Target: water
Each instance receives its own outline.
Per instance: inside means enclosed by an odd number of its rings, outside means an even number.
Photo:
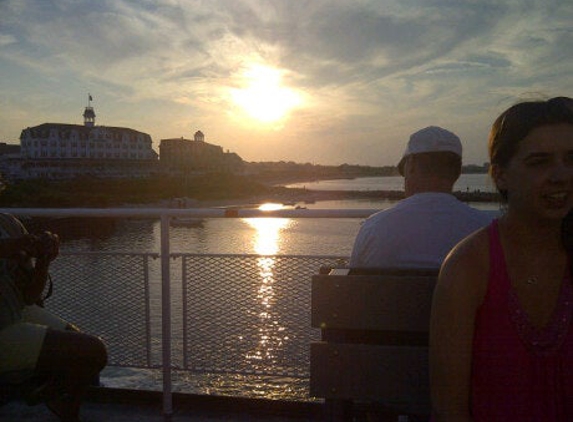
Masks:
[[[229,267],[222,267],[220,262],[201,264],[201,271],[210,266],[214,267],[209,276],[198,281],[203,296],[191,308],[204,310],[199,318],[194,317],[189,326],[197,319],[203,334],[200,348],[226,352],[230,356],[238,337],[220,330],[231,322],[229,318],[220,320],[218,315],[222,313],[227,316],[229,301],[238,300],[230,309],[239,309],[246,302],[250,304],[233,322],[238,330],[245,326],[240,339],[253,338],[253,344],[257,343],[257,336],[264,338],[265,348],[245,346],[237,366],[244,363],[245,358],[255,366],[266,359],[271,363],[290,354],[296,359],[306,352],[288,350],[289,339],[301,336],[308,345],[307,333],[284,329],[296,325],[296,319],[307,318],[310,306],[306,298],[296,291],[311,281],[305,277],[285,277],[278,260],[264,257],[271,255],[312,255],[349,256],[362,219],[319,219],[253,218],[249,219],[206,219],[197,227],[170,227],[171,253],[224,254],[252,254],[264,256]],[[176,390],[205,394],[231,395],[302,400],[308,399],[308,380],[295,378],[273,379],[257,376],[207,373],[200,375],[181,372],[174,377]],[[160,251],[160,225],[158,220],[124,220],[119,223],[112,237],[79,239],[66,242],[61,251],[122,251],[148,253]],[[104,372],[103,380],[105,385],[130,388],[161,389],[161,379],[158,371],[111,367]],[[304,185],[308,188],[343,190],[401,190],[402,178],[362,178],[364,179],[322,181]],[[384,209],[393,205],[394,201],[370,199],[354,200],[332,200],[300,205],[309,208],[350,209]],[[174,355],[180,356],[182,340],[178,333],[182,332],[180,269],[173,272],[173,291]],[[98,285],[117,286],[118,275],[110,271],[105,259],[92,263],[91,272]],[[154,320],[159,321],[160,307],[159,263],[155,262],[151,269],[151,301]],[[484,190],[488,188],[486,175],[467,175],[459,182],[469,190]],[[155,363],[160,362],[160,326],[158,321],[152,328],[153,358]],[[106,302],[106,295],[115,297],[119,291],[117,287],[111,290],[98,292],[99,301]],[[119,325],[110,335],[121,341],[123,325]],[[108,311],[124,308],[121,302],[109,301]],[[497,204],[482,204],[470,204],[483,209],[497,209]],[[269,301],[291,303],[284,307],[268,307]],[[243,272],[252,267],[251,274],[244,279],[236,271]],[[123,296],[140,297],[137,288]],[[87,270],[84,277],[74,283],[86,282]],[[61,278],[56,284],[63,289]],[[301,330],[307,330],[306,319]],[[189,291],[196,295],[196,286]],[[231,277],[227,268],[235,271]],[[175,358],[175,364],[180,365],[179,359]],[[122,271],[131,272],[127,266]],[[188,332],[196,333],[196,328]]]
[[[404,178],[400,176],[393,176],[389,177],[371,177],[351,179],[339,179],[297,183],[288,185],[286,187],[299,188],[305,188],[311,190],[342,190],[365,191],[390,190],[393,191],[403,191],[404,187]],[[454,191],[468,191],[495,192],[495,187],[489,175],[485,174],[462,174],[454,186]]]
[[[287,369],[291,366],[307,368],[308,346],[312,338],[310,332],[308,288],[311,274],[319,270],[319,262],[312,264],[312,273],[298,277],[278,260],[267,256],[282,255],[311,255],[348,256],[360,224],[360,219],[317,219],[254,218],[250,219],[206,219],[197,227],[170,227],[171,252],[176,253],[221,254],[251,254],[256,256],[236,262],[207,261],[197,266],[197,274],[193,274],[192,285],[187,288],[191,313],[187,330],[183,330],[181,271],[181,259],[172,262],[172,343],[174,364],[181,367],[184,347],[181,333],[186,332],[190,335],[190,358],[239,371],[265,369],[269,364],[276,363]],[[48,302],[55,309],[74,309],[65,317],[103,336],[111,352],[123,362],[138,364],[144,357],[142,336],[144,330],[136,315],[141,296],[141,285],[118,274],[124,272],[141,274],[135,265],[129,270],[129,262],[118,271],[105,259],[91,259],[85,268],[78,263],[78,276],[73,279],[64,274],[55,277],[56,294]],[[308,400],[308,379],[288,376],[278,378],[252,374],[194,373],[176,371],[173,377],[175,391],[221,395],[299,400]],[[61,251],[100,251],[157,252],[160,248],[160,223],[156,220],[134,220],[120,221],[112,237],[100,239],[79,239],[64,243]],[[102,375],[102,384],[113,387],[161,390],[160,370],[108,367]],[[153,366],[161,365],[160,286],[159,262],[155,260],[150,268]],[[87,302],[73,296],[64,301],[62,297],[78,287],[90,293]],[[112,325],[90,326],[95,306],[97,314],[111,314],[104,321]],[[338,201],[329,201],[325,206],[333,208],[364,206],[371,208],[371,204],[343,204]],[[78,321],[78,308],[86,309],[84,321]],[[60,265],[68,267],[77,264],[68,258],[64,262]]]

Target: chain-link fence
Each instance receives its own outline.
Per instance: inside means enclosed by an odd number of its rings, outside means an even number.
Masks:
[[[142,367],[153,367],[151,342],[153,338],[151,334],[152,318],[160,318],[159,314],[152,315],[150,292],[150,265],[154,260],[155,254],[93,253],[63,254],[52,264],[50,273],[53,281],[53,295],[46,302],[46,307],[65,319],[79,326],[82,330],[102,337],[108,348],[110,365]]]
[[[171,254],[172,361],[174,368],[190,373],[229,375],[259,375],[279,377],[309,378],[309,344],[321,334],[310,326],[310,279],[321,267],[345,264],[344,258],[321,256]],[[122,367],[157,368],[161,367],[161,280],[160,261],[157,254],[89,253],[68,252],[60,256],[53,264],[54,295],[45,303],[47,307],[86,331],[101,336],[108,346],[110,365]]]
[[[312,275],[317,273],[320,267],[341,264],[338,258],[305,256],[193,255],[183,255],[182,260],[183,288],[183,368],[194,371],[301,377],[307,377],[309,369],[309,346],[311,340],[318,338],[317,330],[310,329],[310,282]]]

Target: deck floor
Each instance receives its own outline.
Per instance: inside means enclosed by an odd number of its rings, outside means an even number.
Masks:
[[[136,391],[98,389],[99,391],[92,392],[82,406],[81,416],[83,422],[125,422],[129,421],[148,422],[163,422],[167,421],[178,422],[190,421],[207,422],[242,422],[246,421],[281,422],[319,421],[321,417],[319,403],[291,403],[242,399],[185,395],[181,394],[174,398],[172,418],[167,420],[163,414],[161,403],[161,396],[155,393]],[[43,405],[29,406],[22,402],[15,401],[0,406],[0,422],[58,422],[57,418]]]
[[[125,422],[129,421],[148,422],[164,422],[165,420],[160,408],[132,404],[86,403],[82,408],[82,422]],[[199,411],[195,412],[188,410],[181,412],[175,410],[170,421],[175,422],[194,421],[205,422],[261,421],[274,422],[287,422],[309,420],[301,417],[294,418],[286,416],[280,416],[248,414]],[[30,407],[21,403],[11,403],[0,408],[0,421],[5,422],[55,422],[59,421],[43,406]]]

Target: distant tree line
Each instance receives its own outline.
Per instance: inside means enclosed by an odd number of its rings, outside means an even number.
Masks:
[[[187,197],[202,201],[209,200],[228,200],[250,198],[276,198],[296,191],[281,186],[292,182],[345,178],[385,176],[394,176],[399,175],[395,166],[376,167],[345,164],[334,166],[315,165],[308,163],[282,162],[247,163],[245,174],[241,175],[225,172],[218,173],[192,174],[176,177],[156,176],[143,179],[110,179],[84,176],[69,180],[57,181],[42,179],[27,180],[15,183],[3,183],[0,188],[0,207],[102,207],[125,206],[132,204],[147,204],[174,198]],[[483,173],[487,171],[487,166],[464,166],[464,173]]]
[[[85,177],[62,181],[51,181],[43,179],[29,180],[6,185],[0,194],[0,207],[51,207],[55,208],[76,207],[108,207],[152,203],[178,197],[187,197],[202,200],[237,199],[267,194],[271,194],[274,188],[268,186],[251,178],[227,174],[213,173],[194,177],[178,178],[156,177],[141,179],[101,179],[90,177]]]
[[[245,168],[248,173],[253,174],[262,179],[276,179],[287,178],[301,179],[342,178],[370,177],[381,176],[395,176],[399,175],[398,171],[396,166],[369,166],[350,164],[343,164],[335,166],[313,164],[309,163],[304,164],[292,162],[278,161],[280,162],[256,162],[246,163]],[[487,173],[488,164],[480,165],[466,165],[462,167],[462,173]]]
[[[260,180],[268,182],[280,182],[284,180],[291,181],[299,181],[339,178],[374,177],[375,176],[391,176],[399,174],[394,166],[375,167],[345,164],[335,166],[319,165],[308,163],[300,163],[280,161],[281,162],[268,162],[246,163],[245,167],[245,171]]]

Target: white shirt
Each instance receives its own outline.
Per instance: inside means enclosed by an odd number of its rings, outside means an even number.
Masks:
[[[492,216],[469,206],[456,199],[453,195],[445,193],[429,192],[413,195],[401,201],[393,207],[370,216],[363,224],[356,238],[350,261],[350,267],[357,268],[438,268],[450,250],[463,238],[490,223]]]

